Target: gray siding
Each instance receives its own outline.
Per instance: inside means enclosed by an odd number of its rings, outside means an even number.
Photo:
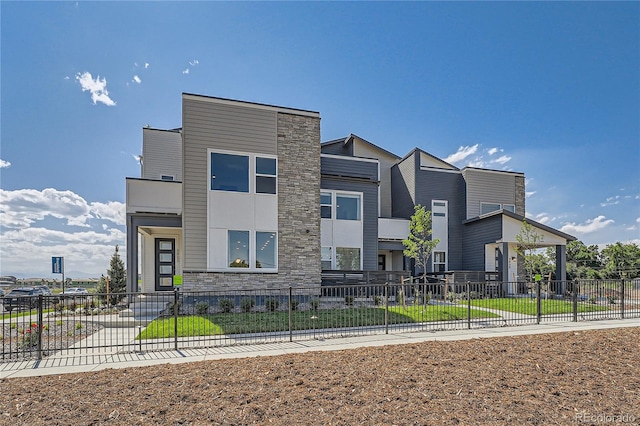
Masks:
[[[516,203],[516,177],[523,177],[514,173],[472,169],[463,169],[463,175],[466,181],[467,195],[467,204],[466,219],[470,219],[479,216],[481,211],[480,206],[480,202],[507,204],[514,204],[517,208],[521,206],[523,214],[524,212],[524,192],[522,191],[522,200]]]
[[[345,157],[344,159],[331,157],[321,157],[321,173],[324,175],[330,175],[338,177],[349,177],[370,179],[377,182],[378,178],[378,164],[373,162],[352,160],[352,157]]]
[[[150,129],[143,129],[143,163],[141,177],[144,179],[160,180],[162,175],[167,175],[174,176],[174,181],[182,181],[182,138],[179,132]]]
[[[206,270],[207,258],[207,194],[208,190],[207,149],[216,149],[277,155],[277,112],[253,108],[251,106],[221,105],[207,99],[197,100],[183,97],[183,157],[185,166],[183,172],[183,226],[185,246],[184,251],[184,269]]]
[[[494,243],[502,237],[502,220],[501,215],[496,215],[482,220],[464,225],[464,255],[462,260],[462,264],[460,269],[472,271],[485,271],[485,244],[490,243]]]
[[[409,219],[413,213],[414,209],[416,185],[415,182],[415,176],[417,161],[415,150],[412,155],[406,158],[401,162],[391,168],[392,204],[392,217]]]
[[[373,158],[378,159],[379,163],[380,174],[379,197],[380,201],[379,212],[380,217],[392,217],[392,207],[391,168],[398,160],[394,157],[378,149],[367,143],[359,142],[357,138],[354,143],[354,152],[355,156],[367,158]]]
[[[363,265],[363,270],[369,271],[373,271],[377,270],[378,242],[378,200],[377,191],[378,187],[376,182],[370,182],[342,180],[330,177],[323,174],[321,181],[321,189],[363,192],[362,210],[363,228],[363,251],[362,255]]]
[[[464,181],[460,173],[426,170],[418,170],[416,174],[416,204],[421,204],[431,211],[432,200],[448,200],[448,269],[451,270],[461,269],[462,265],[463,245],[463,232],[462,223],[465,214],[464,197],[465,192]]]
[[[344,142],[339,142],[337,143],[333,143],[325,145],[322,145],[321,150],[322,154],[327,154],[347,156],[353,156],[353,144],[344,145]]]

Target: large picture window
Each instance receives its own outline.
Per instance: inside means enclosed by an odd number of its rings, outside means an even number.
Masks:
[[[249,192],[249,156],[218,153],[211,153],[211,190],[239,192]]]
[[[336,247],[336,268],[339,270],[361,270],[360,253],[360,248],[350,248]]]
[[[228,255],[229,267],[236,268],[249,268],[249,231],[244,231],[228,230]]]
[[[277,234],[274,232],[256,232],[256,268],[265,268],[274,269],[277,267],[276,263],[277,241]]]
[[[360,220],[360,196],[358,195],[336,194],[336,218],[339,220]]]

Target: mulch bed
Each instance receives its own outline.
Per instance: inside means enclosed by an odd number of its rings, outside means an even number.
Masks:
[[[445,342],[438,342],[242,359],[235,359],[133,368],[104,370],[98,372],[0,380],[0,424],[13,425],[176,425],[311,424],[334,425],[382,424],[386,425],[459,424],[640,424],[640,328],[615,329]]]

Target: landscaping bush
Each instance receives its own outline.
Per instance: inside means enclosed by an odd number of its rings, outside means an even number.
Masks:
[[[240,302],[241,311],[247,313],[251,311],[255,305],[255,300],[251,298],[243,298]]]
[[[315,311],[317,311],[319,307],[320,303],[320,300],[316,298],[317,299],[312,299],[310,302],[311,309]]]
[[[204,301],[199,301],[195,306],[196,313],[199,315],[204,315],[208,313],[210,307],[208,302]]]
[[[354,298],[355,297],[349,295],[345,296],[345,304],[348,306],[352,306],[354,303]]]
[[[234,305],[233,300],[224,298],[226,299],[220,299],[219,304],[219,305],[221,309],[224,313],[229,313],[234,309]]]
[[[271,311],[272,312],[276,311],[279,307],[280,306],[280,302],[278,299],[272,298],[271,299],[267,299],[265,302],[265,307],[267,311]]]
[[[299,300],[295,299],[291,299],[290,306],[291,304],[291,309],[292,311],[296,311],[299,305]]]

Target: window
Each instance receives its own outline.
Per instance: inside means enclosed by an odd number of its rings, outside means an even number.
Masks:
[[[166,181],[174,181],[174,176],[170,175],[161,175],[161,180]]]
[[[446,203],[441,201],[434,201],[433,204],[433,206],[440,207],[446,207]]]
[[[321,206],[321,218],[330,219],[332,218],[332,193],[321,192],[320,200]]]
[[[249,268],[249,231],[242,231],[228,230],[228,257],[229,267],[234,268]]]
[[[435,212],[434,211],[433,216],[444,217],[446,217],[446,214],[444,213],[439,212]]]
[[[360,261],[360,248],[348,248],[336,247],[336,268],[339,270],[361,270]]]
[[[249,156],[217,153],[211,153],[211,190],[239,192],[249,192]]]
[[[256,268],[269,268],[273,269],[277,267],[276,262],[276,247],[277,240],[275,232],[256,232]]]
[[[331,270],[332,268],[332,252],[331,247],[322,247],[321,250],[321,266],[322,270]]]
[[[502,209],[515,213],[515,205],[511,204],[504,204]]]
[[[277,173],[276,160],[275,158],[270,158],[256,157],[256,193],[276,194],[276,177]]]
[[[446,253],[444,252],[437,251],[433,253],[433,266],[434,272],[444,272],[446,269]]]
[[[360,220],[360,195],[354,195],[338,194],[336,197],[336,218],[339,220]]]
[[[481,203],[481,215],[483,215],[491,212],[496,211],[501,209],[501,204],[497,203]]]

